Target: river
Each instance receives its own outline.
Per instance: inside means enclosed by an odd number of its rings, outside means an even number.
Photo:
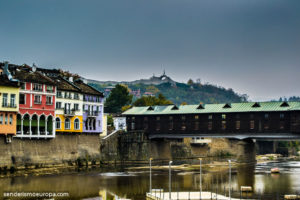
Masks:
[[[149,171],[129,171],[101,170],[83,171],[77,173],[58,175],[36,176],[0,178],[0,197],[2,200],[4,192],[24,192],[45,193],[52,192],[58,193],[62,192],[70,194],[64,198],[51,198],[54,199],[88,199],[90,198],[99,199],[100,194],[107,199],[114,199],[114,195],[134,200],[141,200],[145,199],[145,194],[149,189]],[[287,161],[285,162],[277,162],[257,164],[254,166],[241,166],[236,169],[232,170],[232,179],[231,183],[233,190],[233,196],[240,197],[239,191],[240,186],[251,186],[255,189],[252,197],[258,197],[261,199],[277,199],[286,194],[291,194],[300,193],[300,161]],[[199,191],[199,172],[187,172],[172,170],[172,191]],[[204,191],[212,191],[228,195],[229,176],[227,170],[220,172],[205,172],[202,174]],[[162,188],[168,192],[168,171],[162,171],[154,170],[152,178],[152,188]],[[277,167],[281,170],[281,174],[270,174],[270,168]],[[252,198],[249,193],[247,198]],[[21,198],[10,198],[13,199],[23,199]]]

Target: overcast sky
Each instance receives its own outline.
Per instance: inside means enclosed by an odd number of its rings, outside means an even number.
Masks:
[[[208,82],[228,88],[233,88],[236,92],[249,94],[251,100],[261,100],[276,99],[282,96],[300,95],[300,0],[294,0],[119,0],[0,0],[0,60],[18,64],[26,63],[30,65],[34,62],[37,66],[51,68],[62,68],[79,74],[87,78],[99,80],[124,80],[129,81],[161,74],[165,68],[167,75],[179,82],[185,82],[190,78],[195,79],[199,78],[204,82]]]

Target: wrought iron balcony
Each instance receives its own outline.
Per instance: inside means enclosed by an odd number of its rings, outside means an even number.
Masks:
[[[75,110],[69,110],[65,109],[64,111],[64,115],[70,116],[74,116],[75,114]]]
[[[15,104],[6,103],[2,103],[2,107],[9,108],[17,108],[17,105]]]
[[[95,117],[99,115],[99,112],[97,111],[87,111],[88,116],[94,116]]]

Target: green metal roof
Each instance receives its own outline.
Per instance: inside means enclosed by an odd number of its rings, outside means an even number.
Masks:
[[[157,106],[133,107],[122,114],[125,115],[152,115],[175,114],[190,114],[221,113],[244,112],[266,112],[285,111],[289,111],[300,110],[300,102],[252,102],[248,103],[242,103],[220,104],[200,104],[204,108],[199,108],[199,105],[181,105],[177,107],[175,105]]]

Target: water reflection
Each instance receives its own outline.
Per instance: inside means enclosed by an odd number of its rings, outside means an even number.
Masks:
[[[120,171],[114,172],[107,172],[98,170],[96,171],[65,175],[34,176],[24,177],[4,178],[0,179],[0,199],[2,199],[3,192],[68,192],[71,196],[65,199],[81,199],[101,196],[105,199],[113,200],[116,196],[137,200],[145,199],[145,194],[149,188],[149,178],[148,171],[140,172],[124,172]],[[290,194],[300,190],[300,162],[286,162],[284,163],[276,163],[262,164],[254,166],[240,166],[236,169],[232,171],[232,186],[234,191],[239,191],[240,186],[250,186],[254,188],[254,193]],[[228,194],[228,170],[216,172],[204,172],[202,179],[203,181],[202,186],[204,191],[212,191],[221,194]],[[200,177],[199,172],[191,172],[173,171],[172,191],[199,191],[199,181]],[[153,171],[152,183],[154,188],[162,188],[168,192],[168,171]],[[282,173],[278,174],[270,174],[270,168],[275,166],[279,167]],[[261,199],[269,199],[264,197]]]

